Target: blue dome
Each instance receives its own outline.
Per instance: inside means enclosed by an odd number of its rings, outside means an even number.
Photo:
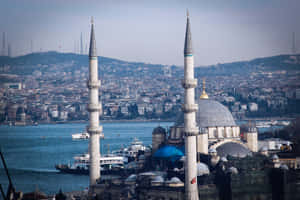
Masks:
[[[182,151],[179,149],[173,146],[164,146],[162,147],[155,152],[154,157],[156,158],[169,159],[173,161],[175,161],[179,159],[184,155]]]

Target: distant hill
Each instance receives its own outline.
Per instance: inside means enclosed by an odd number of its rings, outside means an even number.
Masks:
[[[203,75],[221,75],[240,74],[245,75],[252,72],[265,71],[285,70],[289,71],[296,70],[300,70],[300,54],[296,55],[281,55],[269,57],[259,58],[248,61],[244,61],[228,63],[215,65],[203,68],[204,67],[198,68],[196,68],[196,74]]]
[[[44,72],[56,70],[59,72],[67,72],[85,68],[87,71],[88,61],[88,55],[81,55],[70,53],[61,53],[51,51],[53,52],[35,53],[12,58],[5,56],[0,56],[0,73],[21,75],[32,74],[36,69]],[[257,71],[290,70],[300,70],[300,54],[298,55],[282,55],[255,59],[248,61],[244,61],[221,64],[205,67],[199,67],[195,69],[196,75],[203,75],[207,76],[218,75],[245,74]],[[155,75],[158,73],[162,74],[164,65],[156,64],[149,64],[138,62],[131,62],[105,57],[99,57],[100,73],[104,73],[105,75],[124,76],[132,76]],[[175,66],[171,66],[174,74],[182,73],[182,67]],[[3,69],[9,65],[9,68]]]

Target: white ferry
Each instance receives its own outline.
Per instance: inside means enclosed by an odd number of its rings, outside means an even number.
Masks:
[[[129,147],[125,148],[115,151],[113,151],[113,154],[129,158],[134,158],[138,156],[139,151],[146,151],[147,147],[143,145],[143,143],[136,138],[134,138],[134,139],[131,143]]]
[[[85,132],[81,133],[78,133],[72,134],[72,139],[74,140],[89,139],[90,136],[89,133]]]

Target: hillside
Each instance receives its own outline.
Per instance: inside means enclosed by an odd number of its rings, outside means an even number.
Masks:
[[[36,69],[45,72],[50,71],[54,69],[62,72],[66,72],[78,70],[87,70],[88,62],[88,57],[85,55],[81,55],[70,53],[47,52],[43,53],[35,53],[12,58],[4,56],[0,56],[0,74],[8,74],[27,75],[32,74]],[[244,61],[221,64],[205,67],[197,67],[195,70],[197,76],[204,76],[224,75],[239,74],[244,75],[256,71],[291,70],[300,70],[300,54],[298,55],[282,55],[255,59],[248,61]],[[164,65],[133,62],[128,62],[116,59],[105,57],[99,57],[100,74],[104,72],[105,75],[122,76],[133,76],[154,75],[157,73],[162,73]],[[182,67],[172,66],[172,72],[175,76],[182,72]]]

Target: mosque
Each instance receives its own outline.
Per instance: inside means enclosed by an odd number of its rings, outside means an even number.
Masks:
[[[184,90],[184,103],[176,121],[169,131],[159,126],[154,129],[152,135],[152,150],[143,152],[137,157],[135,171],[126,172],[124,177],[108,179],[101,179],[99,156],[99,139],[103,136],[102,128],[99,124],[99,116],[101,109],[101,104],[98,100],[98,89],[101,85],[97,75],[97,59],[94,32],[92,23],[90,53],[90,74],[88,84],[90,99],[88,110],[90,114],[90,121],[87,131],[91,134],[90,143],[91,158],[89,195],[90,199],[117,199],[190,200],[206,199],[211,200],[256,199],[300,199],[300,170],[289,170],[288,166],[280,163],[277,155],[269,157],[268,150],[262,149],[258,152],[257,129],[251,125],[246,132],[241,133],[240,128],[227,108],[218,102],[211,99],[205,90],[205,80],[203,84],[203,91],[199,99],[195,101],[195,89],[198,81],[194,77],[194,66],[189,15],[187,21],[184,50],[184,78],[181,83]]]
[[[198,129],[198,133],[196,137],[197,155],[204,154],[208,154],[216,150],[219,156],[225,156],[229,155],[233,156],[244,157],[258,150],[257,129],[253,127],[249,128],[247,132],[243,133],[240,132],[240,128],[236,123],[231,113],[225,106],[218,102],[209,98],[209,97],[205,90],[205,80],[203,80],[203,90],[198,102],[197,100],[198,108],[196,115],[196,121]],[[180,148],[180,147],[184,145],[184,117],[183,113],[179,113],[178,118],[167,134],[167,132],[161,128],[157,128],[153,131],[152,142],[153,152],[154,152],[165,145],[172,145]]]

